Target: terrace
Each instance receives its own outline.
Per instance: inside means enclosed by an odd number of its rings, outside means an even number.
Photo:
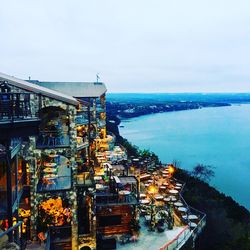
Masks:
[[[119,177],[106,175],[107,176],[96,176],[94,177],[96,185],[96,202],[97,206],[116,205],[134,205],[138,204],[138,183],[136,178],[131,176],[130,177],[122,176]]]
[[[134,165],[128,170],[130,174],[137,176],[139,183],[140,191],[138,195],[134,192],[135,200],[139,195],[139,214],[140,234],[136,231],[131,234],[117,234],[112,236],[118,241],[117,249],[145,249],[152,245],[152,249],[159,249],[164,250],[179,249],[190,239],[195,239],[205,226],[206,222],[206,215],[203,213],[191,207],[186,203],[181,194],[181,193],[186,184],[173,178],[174,167],[170,165],[158,168],[153,172],[142,171]],[[116,196],[111,198],[104,195],[107,201],[100,200],[100,205],[107,206],[110,198],[111,204],[117,205],[120,199]],[[114,176],[114,180],[116,184],[122,183],[129,182],[126,178],[134,178],[136,177],[118,176],[120,177]],[[114,172],[114,168],[110,164],[106,168],[104,162],[104,171],[107,175]],[[103,197],[97,193],[97,199],[101,199]],[[105,239],[110,239],[106,234]],[[122,167],[119,164],[119,169]],[[98,179],[99,177],[94,177]],[[111,209],[111,214],[113,213]]]
[[[67,114],[67,111],[61,108],[57,107],[46,107],[42,109],[41,109],[39,113],[39,115],[41,118],[41,122],[39,130],[40,130],[39,135],[37,141],[37,148],[41,149],[50,148],[54,148],[69,147],[70,143],[69,130],[69,118]]]
[[[38,171],[39,175],[39,179],[37,187],[38,192],[46,192],[62,190],[70,190],[72,185],[71,176],[71,169],[69,165],[69,160],[65,157],[61,155],[57,155],[53,154],[55,155],[49,155],[47,159],[42,161],[42,163]]]
[[[22,136],[30,135],[34,134],[34,135],[38,133],[38,127],[40,120],[37,114],[38,103],[33,107],[31,107],[31,99],[32,93],[20,93],[8,92],[6,93],[0,93],[0,123],[1,131],[0,138],[6,139],[6,138]]]
[[[1,123],[14,122],[18,122],[30,120],[37,118],[37,113],[34,112],[31,107],[31,94],[29,93],[23,93],[8,92],[4,93],[0,93],[0,121]]]
[[[163,167],[158,169],[153,172],[147,172],[139,173],[138,176],[140,180],[140,204],[139,208],[140,212],[140,217],[141,233],[137,243],[131,245],[132,249],[142,249],[146,246],[154,244],[155,249],[178,249],[191,237],[196,237],[202,230],[206,223],[206,218],[205,214],[191,207],[186,203],[181,194],[185,184],[173,178],[172,176],[174,169],[172,165],[168,165],[167,167]],[[125,247],[121,243],[118,249],[125,249]],[[131,248],[126,245],[126,250]]]

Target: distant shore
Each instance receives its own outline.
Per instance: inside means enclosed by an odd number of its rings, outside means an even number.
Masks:
[[[190,110],[206,108],[211,107],[218,107],[231,106],[231,103],[225,103],[203,102],[177,102],[159,103],[145,102],[141,102],[129,103],[108,102],[107,107],[107,112],[109,119],[117,125],[119,125],[122,120],[139,117],[141,116],[160,113],[171,112]]]

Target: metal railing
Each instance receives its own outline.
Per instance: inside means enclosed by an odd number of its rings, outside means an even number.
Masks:
[[[36,107],[31,107],[31,93],[19,93],[10,92],[6,93],[0,93],[0,122],[13,122],[17,120],[26,120],[34,118],[38,118],[38,103],[37,103]]]
[[[173,250],[178,249],[187,241],[190,236],[189,226],[185,226],[181,232],[173,239],[165,244],[165,245],[160,248],[159,250]]]
[[[60,191],[63,190],[70,190],[72,186],[72,177],[71,175],[69,176],[58,176],[53,179],[47,180],[48,181],[43,181],[43,177],[42,179],[41,177],[37,185],[37,191],[40,192]]]
[[[97,191],[96,196],[96,205],[98,206],[102,206],[114,204],[138,204],[138,202],[135,195],[134,194],[130,194],[123,197],[117,194],[107,193],[98,193]]]
[[[18,246],[19,244],[20,250],[24,250],[26,245],[26,242],[24,238],[23,240],[21,236],[20,238],[19,232],[22,232],[22,227],[23,221],[18,221],[15,225],[10,228],[9,227],[6,231],[0,232],[0,239],[5,236],[10,235],[8,234],[13,234],[14,238],[13,237],[13,242],[15,242]]]
[[[88,118],[87,115],[83,114],[79,115],[78,114],[75,118],[75,123],[78,125],[84,125],[88,124],[89,120],[88,122]]]
[[[60,130],[56,131],[40,131],[40,133],[37,142],[37,148],[50,148],[65,147],[69,147],[70,143],[69,133],[64,133],[63,130]]]

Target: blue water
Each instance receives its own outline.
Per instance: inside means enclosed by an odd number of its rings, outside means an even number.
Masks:
[[[119,127],[121,135],[142,149],[149,149],[157,154],[163,162],[171,162],[175,159],[180,160],[182,168],[190,170],[198,163],[202,163],[208,165],[212,165],[215,169],[215,176],[209,183],[222,192],[233,197],[236,201],[250,210],[250,105],[246,105],[212,108],[155,114],[131,119],[122,122],[123,128]]]

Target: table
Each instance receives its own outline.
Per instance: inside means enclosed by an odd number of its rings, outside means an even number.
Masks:
[[[50,168],[48,167],[42,170],[44,171],[42,172],[47,173],[56,173],[57,171],[57,169],[55,168]]]
[[[50,168],[55,167],[58,165],[56,163],[52,163],[44,162],[43,166],[44,165],[46,167],[52,167]]]
[[[175,186],[176,191],[177,190],[180,190],[182,188],[179,186]]]
[[[187,208],[183,207],[178,207],[178,211],[183,212],[187,212]]]
[[[104,189],[104,185],[102,184],[96,184],[96,189],[99,190],[103,190]]]
[[[94,180],[97,181],[103,180],[102,179],[102,177],[100,176],[94,176]]]
[[[162,173],[167,175],[168,174],[168,170],[164,170],[163,172],[162,170]]]
[[[131,192],[126,190],[120,190],[119,193],[119,195],[127,195],[131,194]]]
[[[146,198],[146,194],[141,193],[140,196],[140,198]]]
[[[192,214],[188,216],[188,219],[191,220],[197,220],[198,218],[198,216]]]
[[[58,175],[54,174],[48,174],[44,175],[44,178],[47,179],[54,179],[58,177]]]
[[[182,184],[180,183],[176,183],[176,186],[180,186],[181,188]]]
[[[148,180],[148,183],[153,183],[153,180]]]
[[[188,225],[192,228],[198,227],[197,226],[197,224],[193,222],[192,222]]]
[[[162,199],[166,202],[169,202],[170,200],[169,196],[168,198],[166,198]]]
[[[157,200],[162,200],[164,197],[160,195],[156,195],[155,198]]]
[[[171,189],[170,191],[169,189],[169,193],[174,194],[178,194],[178,190]]]
[[[166,190],[166,186],[160,186],[161,191],[162,190]]]
[[[54,154],[49,154],[48,156],[51,158],[56,158],[60,155]]]
[[[147,183],[143,185],[146,187],[149,187],[150,185],[151,184]]]
[[[183,203],[181,202],[176,202],[173,204],[177,207],[182,207],[183,205]]]
[[[177,201],[177,198],[173,196],[172,196],[167,197],[171,200],[169,201],[174,201],[172,202]]]
[[[149,204],[150,202],[150,200],[146,199],[141,199],[140,202],[142,204]]]
[[[130,201],[130,197],[128,196],[132,193],[129,191],[125,190],[121,190],[117,193],[119,193],[119,199],[121,199],[121,201],[129,202]]]

